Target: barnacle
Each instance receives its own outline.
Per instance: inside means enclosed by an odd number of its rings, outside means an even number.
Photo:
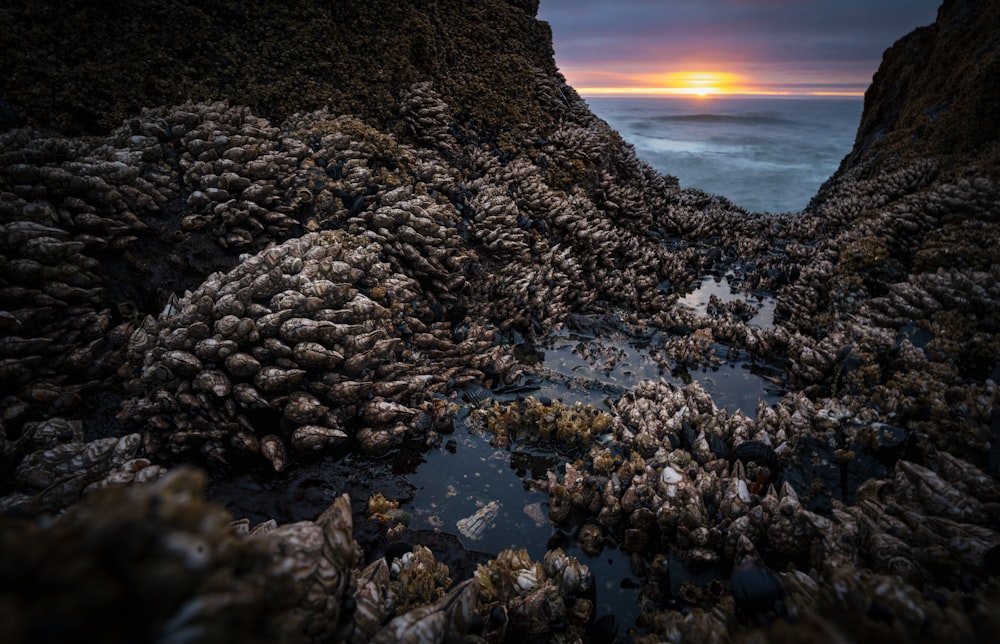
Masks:
[[[168,577],[163,593],[186,608],[159,636],[192,633],[226,611],[258,606],[281,612],[266,635],[365,639],[547,636],[579,638],[594,612],[587,567],[558,549],[534,563],[525,551],[505,550],[449,592],[450,572],[420,545],[396,561],[377,560],[360,571],[345,497],[315,521],[222,530],[221,514],[200,504],[188,474],[169,473],[166,459],[194,459],[238,470],[247,456],[286,472],[314,453],[357,449],[379,455],[452,428],[464,392],[471,426],[493,433],[498,445],[531,440],[573,455],[533,483],[548,493],[548,516],[592,555],[609,542],[629,553],[641,590],[648,639],[728,638],[745,621],[766,621],[786,608],[802,624],[820,623],[820,610],[850,612],[853,623],[880,616],[908,637],[971,631],[968,606],[989,600],[979,581],[996,555],[996,363],[1000,271],[995,255],[997,191],[989,154],[920,157],[921,134],[901,153],[891,133],[859,147],[803,213],[752,213],[653,171],[561,80],[531,61],[499,75],[518,86],[509,105],[479,99],[487,78],[394,76],[392,97],[374,82],[370,103],[392,119],[340,116],[333,107],[295,114],[279,127],[235,102],[187,103],[133,114],[107,137],[67,138],[21,129],[0,134],[0,381],[0,453],[17,489],[1,502],[10,510],[68,511],[29,533],[44,542],[47,529],[81,549],[87,520],[129,526],[142,522],[181,575],[210,571],[233,588],[183,598]],[[519,360],[508,339],[538,340],[571,318],[611,312],[650,337],[649,358],[662,369],[712,367],[743,356],[789,390],[777,403],[759,402],[755,416],[722,409],[702,385],[644,381],[616,389],[607,411],[543,398],[499,399],[502,386],[545,365]],[[711,299],[703,317],[677,306],[678,290],[731,268],[739,287],[767,289],[778,299],[774,325],[748,325],[754,304]],[[120,428],[95,427],[92,393],[121,389]],[[455,526],[469,540],[484,534],[500,509],[494,500]],[[578,353],[614,369],[624,355],[583,338]],[[127,566],[138,580],[159,580],[165,568],[143,555]],[[405,513],[377,494],[367,504],[370,515],[405,522]],[[406,31],[426,36],[408,55],[435,52],[431,24],[415,18]],[[467,115],[503,115],[499,130],[464,121]],[[695,584],[677,563],[716,572]],[[355,623],[341,618],[355,595]],[[946,108],[957,114],[971,101],[957,99]],[[245,580],[240,571],[256,571],[266,583]]]

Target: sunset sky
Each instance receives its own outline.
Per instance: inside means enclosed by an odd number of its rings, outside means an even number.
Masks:
[[[883,53],[894,41],[917,27],[933,23],[942,0],[541,0],[538,17],[552,26],[557,65],[570,84],[583,95],[614,94],[683,94],[709,96],[715,94],[827,94],[862,95],[879,65]]]

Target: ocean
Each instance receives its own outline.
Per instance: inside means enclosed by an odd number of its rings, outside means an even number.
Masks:
[[[802,210],[852,147],[863,107],[861,97],[686,97],[601,97],[585,97],[592,111],[634,145],[639,156],[659,171],[678,177],[682,187],[693,187],[724,196],[750,211],[790,212]]]

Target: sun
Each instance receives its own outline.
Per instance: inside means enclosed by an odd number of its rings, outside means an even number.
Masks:
[[[616,86],[602,87],[582,87],[577,90],[582,94],[628,94],[689,96],[695,98],[705,98],[722,95],[743,93],[747,91],[746,79],[738,74],[718,71],[677,71],[670,72],[632,75],[628,76],[629,83]]]
[[[693,71],[691,72],[674,72],[661,76],[659,85],[668,93],[693,96],[702,98],[731,92],[738,78],[735,74],[709,71]]]

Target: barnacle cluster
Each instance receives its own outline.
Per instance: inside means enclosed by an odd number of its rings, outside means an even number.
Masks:
[[[587,446],[592,440],[609,431],[614,421],[610,414],[579,402],[569,405],[557,400],[537,400],[531,396],[510,402],[492,401],[473,410],[467,420],[471,427],[480,428],[494,436],[494,443],[500,446],[509,446],[512,440],[522,439],[551,441],[566,447]]]
[[[84,439],[81,421],[54,417],[47,420],[26,423],[19,438],[9,446],[9,455],[16,459],[21,456],[14,472],[14,479],[22,491],[3,500],[3,507],[13,509],[30,503],[42,508],[60,508],[79,498],[80,494],[111,485],[156,480],[167,470],[141,455],[142,439],[138,433],[127,434],[121,437],[106,437],[88,441]]]
[[[430,549],[417,544],[400,556],[375,557],[355,544],[350,501],[342,494],[314,521],[251,525],[202,500],[204,479],[176,461],[210,464],[217,475],[262,464],[283,472],[317,455],[386,455],[404,443],[435,446],[468,401],[468,423],[507,447],[513,440],[555,445],[560,461],[530,484],[549,496],[545,519],[589,557],[612,545],[628,554],[640,597],[636,641],[767,637],[811,627],[831,637],[977,638],[995,606],[1000,520],[1000,471],[998,187],[994,153],[901,154],[893,134],[860,147],[802,213],[753,213],[652,171],[551,69],[522,62],[508,70],[527,99],[516,126],[490,129],[501,104],[462,104],[485,80],[404,73],[373,92],[376,112],[351,116],[338,104],[270,119],[238,102],[191,102],[133,113],[106,137],[72,138],[17,128],[0,135],[0,466],[4,579],[25,580],[35,601],[0,592],[12,640],[31,640],[45,628],[84,624],[109,638],[200,639],[246,632],[249,639],[387,641],[587,637],[595,619],[594,578],[587,566],[558,548],[533,562],[524,549],[503,550],[462,581]],[[661,370],[696,369],[744,355],[771,368],[788,392],[752,415],[721,409],[700,384],[645,380],[615,389],[606,410],[544,398],[500,395],[524,376],[551,377],[543,364],[518,361],[519,350],[574,324],[581,335],[576,357],[610,373],[624,358],[584,328],[594,319],[648,340],[650,357]],[[775,324],[753,325],[750,303],[710,300],[703,316],[677,305],[678,296],[707,275],[732,275],[738,287],[775,294]],[[407,518],[395,502],[374,494],[363,507],[398,537]],[[454,527],[472,542],[493,525],[500,502],[491,500]],[[414,18],[415,59],[436,59],[430,22]]]
[[[16,424],[74,412],[81,404],[81,395],[117,367],[117,357],[131,332],[130,322],[108,299],[108,283],[100,265],[108,255],[124,252],[146,226],[137,213],[155,211],[168,200],[170,179],[155,167],[164,154],[155,141],[140,137],[123,146],[119,135],[99,144],[63,139],[38,139],[22,129],[0,134],[0,191],[0,253],[3,276],[0,289],[0,329],[0,376],[5,392],[0,404],[5,424]],[[141,165],[148,164],[149,171],[140,176]]]
[[[390,579],[389,586],[398,610],[402,613],[415,607],[431,604],[444,595],[445,591],[452,583],[447,566],[435,560],[433,553],[426,547],[418,545],[398,559],[394,559],[390,565]]]
[[[378,245],[340,231],[322,231],[303,235],[250,257],[228,274],[216,273],[195,290],[169,303],[158,319],[147,317],[130,339],[128,351],[135,375],[129,383],[135,397],[122,408],[128,421],[148,423],[151,452],[163,445],[173,453],[195,449],[224,460],[227,450],[264,455],[279,472],[287,464],[289,447],[306,453],[338,447],[352,437],[344,429],[354,427],[353,435],[367,453],[385,453],[409,434],[421,436],[441,420],[429,396],[463,383],[484,379],[483,372],[500,356],[488,327],[473,323],[461,339],[452,338],[447,324],[434,322],[430,312],[420,320],[419,285],[377,260]]]
[[[352,518],[347,497],[340,497],[316,520],[276,526],[271,521],[249,530],[246,522],[233,525],[230,517],[220,506],[203,500],[205,475],[187,468],[176,468],[156,482],[108,488],[90,495],[46,527],[33,519],[4,516],[2,532],[5,556],[0,568],[4,579],[18,579],[21,593],[3,592],[0,600],[10,641],[65,640],[81,627],[101,639],[173,637],[230,638],[240,632],[253,639],[260,637],[325,639],[342,637],[345,630],[340,618],[349,612],[342,606],[350,593],[358,552],[351,536]],[[79,596],[80,584],[87,586],[85,597]]]
[[[580,637],[584,626],[593,618],[593,601],[584,596],[593,582],[589,569],[575,558],[567,555],[560,549],[550,550],[545,556],[543,562],[532,561],[525,549],[508,549],[501,552],[492,560],[476,569],[474,579],[478,592],[478,611],[487,617],[483,636],[497,638],[559,633],[564,638]]]

